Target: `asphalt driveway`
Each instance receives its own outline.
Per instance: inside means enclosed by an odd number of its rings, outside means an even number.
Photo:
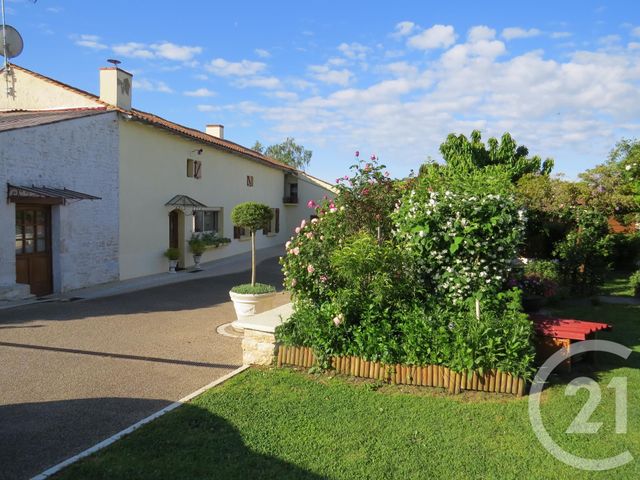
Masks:
[[[226,337],[216,334],[216,327],[234,319],[233,306],[228,300],[228,291],[232,285],[246,282],[249,274],[243,273],[198,279],[196,273],[193,280],[105,298],[31,305],[0,311],[0,479],[19,479],[28,478],[106,438],[231,371],[241,365],[240,339]],[[261,262],[258,269],[258,281],[281,286],[282,280],[276,257]],[[287,303],[288,297],[280,293],[277,304]]]

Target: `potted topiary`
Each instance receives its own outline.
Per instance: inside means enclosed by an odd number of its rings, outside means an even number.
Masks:
[[[271,221],[273,214],[272,210],[266,205],[254,202],[245,202],[234,207],[231,213],[231,219],[235,225],[249,230],[251,237],[251,283],[236,286],[231,289],[230,296],[233,302],[237,317],[237,321],[232,323],[236,328],[241,328],[236,322],[244,320],[271,307],[273,298],[275,294],[275,288],[270,285],[256,283],[256,268],[255,261],[256,239],[256,231],[262,229]]]
[[[200,264],[202,255],[207,248],[207,244],[203,239],[198,236],[193,235],[189,241],[190,250],[193,255],[194,265],[194,270],[198,271],[202,270]]]
[[[180,255],[179,249],[171,247],[164,252],[164,256],[169,259],[169,273],[176,273],[176,269]]]

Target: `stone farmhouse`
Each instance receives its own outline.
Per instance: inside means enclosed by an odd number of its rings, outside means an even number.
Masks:
[[[311,215],[306,202],[333,195],[333,186],[296,169],[224,138],[223,125],[209,125],[202,132],[132,108],[132,75],[117,67],[100,69],[100,92],[97,96],[13,64],[0,73],[0,194],[4,197],[0,204],[0,298],[19,298],[30,293],[38,296],[168,271],[164,252],[169,246],[180,249],[180,267],[189,268],[193,263],[187,242],[195,234],[211,232],[232,239],[228,244],[206,251],[203,257],[204,263],[250,250],[247,233],[233,226],[229,214],[235,205],[248,200],[268,204],[274,211],[273,223],[257,235],[258,249],[284,244],[297,224]]]

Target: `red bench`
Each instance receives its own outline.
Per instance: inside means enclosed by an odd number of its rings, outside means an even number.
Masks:
[[[605,323],[592,322],[573,319],[559,318],[540,315],[529,315],[534,324],[534,329],[537,337],[536,346],[536,360],[540,364],[561,348],[569,355],[571,351],[571,343],[595,338],[595,336],[598,332],[611,330],[612,326]],[[576,357],[568,357],[559,367],[566,371],[570,371],[572,362],[579,359]]]

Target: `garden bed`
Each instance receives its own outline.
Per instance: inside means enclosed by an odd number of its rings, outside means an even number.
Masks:
[[[498,370],[490,370],[481,375],[475,372],[471,374],[463,372],[455,372],[446,367],[437,365],[418,366],[412,365],[386,365],[379,362],[368,361],[357,357],[333,356],[330,362],[332,367],[337,373],[379,380],[394,384],[434,387],[447,389],[451,393],[457,394],[464,390],[511,394],[523,396],[526,389],[526,380]],[[277,361],[278,368],[285,365],[309,368],[316,364],[316,358],[311,348],[281,345],[278,350]]]

